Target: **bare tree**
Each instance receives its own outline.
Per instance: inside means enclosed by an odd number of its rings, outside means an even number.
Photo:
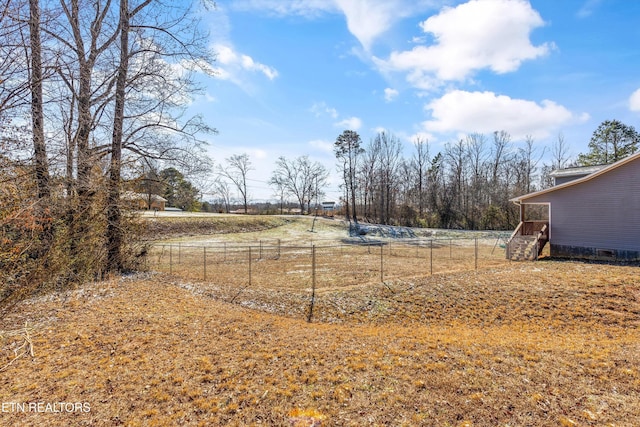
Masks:
[[[31,94],[31,112],[33,140],[35,171],[39,199],[43,199],[44,203],[48,205],[50,195],[48,162],[44,134],[43,90],[42,85],[43,78],[42,65],[42,50],[40,34],[40,8],[37,0],[29,0],[30,19],[29,20],[29,29],[31,48],[31,74],[30,78]]]
[[[546,149],[543,149],[541,153],[538,156],[538,150],[535,146],[533,137],[528,134],[525,138],[524,147],[519,148],[518,153],[519,165],[518,169],[521,170],[523,178],[523,183],[522,190],[527,193],[532,192],[532,184],[536,178],[535,174],[539,163],[545,153]]]
[[[149,161],[143,163],[136,168],[137,176],[135,180],[136,184],[134,188],[145,196],[146,204],[146,209],[151,209],[152,202],[155,195],[163,195],[165,186],[159,173],[160,171],[160,166],[155,162]]]
[[[218,169],[220,175],[231,181],[240,194],[243,202],[244,214],[248,213],[248,193],[247,178],[249,171],[254,170],[248,154],[244,153],[239,155],[233,155],[230,157],[225,159],[226,166],[219,165]]]
[[[372,138],[361,156],[362,161],[360,162],[358,170],[358,186],[362,208],[362,213],[364,216],[365,220],[371,220],[378,217],[378,205],[376,202],[377,198],[376,193],[378,189],[378,184],[379,176],[377,175],[381,154],[381,148],[378,140]]]
[[[436,218],[434,218],[435,226],[450,228],[454,225],[456,214],[454,207],[456,197],[454,184],[448,180],[447,163],[445,157],[442,153],[437,153],[431,161],[431,167],[429,168],[428,179],[430,191],[429,196],[429,208],[436,214]]]
[[[486,139],[484,135],[479,133],[472,133],[466,137],[466,145],[469,168],[471,172],[469,180],[469,187],[465,192],[466,208],[464,212],[466,227],[473,229],[477,229],[482,215],[482,211],[487,201],[486,192],[482,190],[486,187]]]
[[[61,85],[58,89],[61,104],[68,107],[60,113],[66,149],[67,194],[71,197],[77,194],[77,201],[70,200],[69,221],[73,242],[77,242],[92,229],[100,230],[101,226],[95,215],[105,215],[106,270],[118,271],[123,268],[120,252],[123,244],[120,199],[123,165],[128,162],[165,161],[179,166],[196,164],[194,160],[203,155],[198,135],[203,132],[214,131],[197,116],[183,121],[186,99],[197,89],[190,72],[210,62],[205,36],[201,34],[191,8],[157,0],[130,0],[94,2],[87,0],[60,0],[59,17],[43,30],[56,41],[50,45],[57,57],[56,69]],[[107,175],[105,199],[102,194],[94,200],[103,189],[104,171]],[[106,209],[98,208],[104,202]]]
[[[511,136],[505,131],[496,131],[493,135],[493,144],[491,152],[490,171],[489,179],[491,203],[494,203],[498,205],[506,203],[508,199],[508,195],[503,179],[501,182],[501,173],[508,162],[510,156]]]
[[[554,181],[551,175],[552,172],[558,170],[563,169],[569,166],[571,162],[569,152],[569,148],[566,143],[563,133],[561,131],[552,143],[549,149],[550,155],[550,159],[542,165],[540,172],[540,188],[548,188],[554,185]]]
[[[108,271],[119,271],[123,270],[122,249],[123,234],[121,221],[120,200],[122,149],[125,102],[125,95],[129,58],[129,42],[130,20],[137,10],[130,13],[128,0],[120,0],[119,16],[120,44],[120,57],[116,77],[114,114],[109,173],[107,203],[107,263],[106,267]],[[152,0],[147,0],[138,7],[143,8]]]
[[[569,147],[568,147],[562,132],[560,132],[557,137],[554,141],[551,147],[551,152],[552,168],[556,170],[566,168],[570,161]]]
[[[31,81],[29,77],[29,62],[31,42],[30,38],[33,31],[31,26],[40,27],[39,4],[32,5],[26,1],[10,0],[0,0],[0,7],[0,60],[0,125],[8,123],[11,111],[29,105]],[[27,4],[29,8],[36,6],[38,10],[33,19],[21,16]],[[30,9],[27,14],[31,15]]]
[[[379,173],[380,179],[380,197],[379,202],[381,207],[380,212],[380,222],[384,224],[391,223],[392,212],[395,208],[397,184],[397,174],[400,163],[402,146],[398,138],[386,132],[380,132],[376,137],[379,142],[381,148],[380,167]]]
[[[114,95],[105,96],[105,100],[113,101],[111,145],[93,147],[97,155],[110,155],[108,178],[107,217],[107,270],[118,271],[123,268],[121,257],[122,241],[122,229],[120,207],[121,174],[124,150],[134,157],[160,159],[193,170],[193,166],[208,163],[198,160],[201,153],[196,135],[201,132],[214,131],[196,118],[181,126],[173,112],[179,109],[179,105],[194,89],[188,72],[175,73],[175,59],[181,59],[191,63],[211,61],[206,48],[199,43],[203,41],[195,29],[191,29],[196,23],[189,18],[190,11],[178,9],[158,1],[142,0],[132,3],[127,0],[121,0],[119,4],[118,28],[119,32],[119,56],[113,78],[100,85],[110,88],[115,84]],[[105,109],[105,116],[111,114]]]
[[[428,140],[417,137],[413,144],[415,151],[411,160],[411,167],[415,176],[417,196],[418,212],[419,216],[422,217],[424,213],[426,196],[425,198],[426,188],[426,174],[430,164],[429,144]]]
[[[346,193],[346,197],[345,201],[347,205],[347,210],[346,215],[348,219],[357,223],[356,198],[357,182],[357,170],[360,156],[363,152],[361,139],[357,132],[350,130],[345,130],[337,139],[334,145],[334,153],[336,157],[341,163],[340,167],[343,175],[344,185]],[[349,217],[349,201],[351,205],[352,215],[350,219]]]
[[[7,114],[24,114],[31,107],[31,125],[23,127],[34,143],[27,146],[7,145],[9,155],[30,167],[12,168],[13,171],[35,170],[35,177],[27,183],[41,199],[51,194],[48,173],[62,172],[66,177],[66,190],[50,212],[60,215],[64,210],[67,235],[54,234],[60,245],[54,253],[67,257],[56,264],[61,273],[52,282],[74,281],[97,276],[106,269],[116,271],[123,269],[122,246],[135,239],[123,239],[127,224],[120,210],[120,193],[127,170],[134,164],[169,161],[196,164],[193,159],[203,155],[199,133],[211,129],[198,118],[183,118],[188,98],[197,88],[191,73],[206,70],[208,40],[202,34],[192,9],[185,4],[158,0],[57,0],[50,2],[31,0],[0,0],[0,118],[2,149],[9,138]],[[25,151],[31,151],[34,156],[26,156]]]
[[[94,85],[94,74],[98,60],[115,42],[119,33],[119,27],[110,25],[108,20],[113,12],[111,6],[111,1],[87,3],[80,4],[82,0],[59,0],[66,21],[60,24],[60,28],[68,28],[70,34],[66,31],[62,32],[50,31],[50,34],[73,54],[73,62],[77,67],[77,75],[78,83],[76,87],[70,84],[76,76],[63,76],[69,87],[75,89],[75,93],[77,116],[77,126],[75,140],[77,147],[77,188],[80,199],[80,204],[90,203],[90,199],[94,192],[91,183],[91,170],[95,163],[94,151],[91,146],[91,135],[95,125],[94,108],[104,108],[104,99],[110,95],[113,79],[105,84]]]
[[[273,172],[268,184],[278,188],[282,188],[287,192],[296,198],[300,207],[301,213],[305,213],[305,204],[308,212],[310,209],[310,204],[313,199],[319,196],[320,191],[326,184],[328,177],[328,172],[323,165],[318,162],[313,162],[306,156],[301,156],[293,160],[289,160],[284,157],[279,157],[276,163],[276,168]]]
[[[511,141],[511,136],[505,131],[494,131],[491,168],[491,180],[494,182],[498,182],[500,169],[506,156],[507,156]]]
[[[449,181],[448,190],[451,191],[451,196],[453,203],[452,216],[451,220],[458,222],[456,225],[461,227],[459,220],[464,214],[466,210],[466,190],[467,180],[466,176],[467,172],[466,163],[468,158],[465,145],[464,140],[460,139],[454,144],[447,144],[445,147],[445,163],[449,172]]]
[[[231,199],[231,189],[228,182],[219,177],[215,180],[213,189],[214,195],[216,195],[221,202],[224,207],[226,213],[230,213]]]

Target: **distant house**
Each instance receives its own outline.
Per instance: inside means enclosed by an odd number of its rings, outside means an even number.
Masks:
[[[335,212],[336,203],[332,201],[325,201],[327,202],[322,202],[322,215],[326,217],[333,217]]]
[[[520,207],[520,223],[507,245],[507,258],[512,259],[535,259],[548,241],[551,256],[594,259],[617,260],[640,260],[640,152],[610,165],[592,168],[577,168],[556,172],[554,177],[557,185],[550,188],[510,199]],[[548,219],[527,219],[526,208],[532,205],[543,205],[548,213]]]
[[[122,192],[122,199],[126,201],[133,210],[151,210],[164,211],[167,199],[155,194],[142,193],[130,191]]]

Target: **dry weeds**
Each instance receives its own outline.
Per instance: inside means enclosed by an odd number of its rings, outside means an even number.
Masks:
[[[41,402],[85,402],[90,411],[34,413],[0,411],[0,424],[16,426],[121,425],[134,426],[221,425],[423,426],[640,426],[640,289],[637,267],[547,261],[509,265],[481,271],[456,273],[325,290],[318,295],[313,324],[303,321],[308,300],[303,295],[261,287],[248,289],[230,305],[222,287],[158,274],[87,285],[74,292],[25,302],[0,322],[0,331],[16,331],[28,322],[34,354],[18,358],[0,374],[0,403]],[[11,361],[25,334],[3,334],[0,343],[0,367]]]

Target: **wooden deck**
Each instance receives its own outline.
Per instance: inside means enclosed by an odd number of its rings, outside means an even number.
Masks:
[[[509,239],[506,246],[506,258],[514,261],[537,260],[544,247],[549,239],[549,221],[540,220],[538,221],[524,221],[520,223]]]

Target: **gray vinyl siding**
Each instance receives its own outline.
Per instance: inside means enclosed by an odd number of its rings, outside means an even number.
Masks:
[[[640,161],[632,161],[585,182],[523,200],[523,203],[550,203],[550,240],[552,244],[570,247],[640,251]]]

